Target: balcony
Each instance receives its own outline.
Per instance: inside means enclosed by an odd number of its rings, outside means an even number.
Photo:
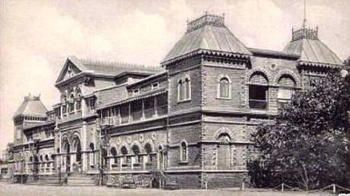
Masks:
[[[263,110],[267,109],[268,104],[269,103],[265,100],[249,99],[249,107],[252,109],[258,109]]]

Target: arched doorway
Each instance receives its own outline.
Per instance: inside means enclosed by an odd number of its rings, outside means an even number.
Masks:
[[[76,172],[81,172],[82,160],[81,144],[80,140],[78,136],[75,136],[72,143],[73,148],[73,152],[76,154],[73,154],[73,168],[74,166],[73,171]]]

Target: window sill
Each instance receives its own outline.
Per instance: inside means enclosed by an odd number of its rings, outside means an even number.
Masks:
[[[231,97],[216,97],[216,99],[225,100],[231,100]]]
[[[188,164],[188,160],[184,161],[180,161],[179,164],[180,165],[184,165]]]
[[[186,99],[184,100],[178,100],[178,104],[181,103],[190,102],[192,100],[190,99]]]
[[[114,168],[118,167],[118,164],[112,164],[112,168]]]

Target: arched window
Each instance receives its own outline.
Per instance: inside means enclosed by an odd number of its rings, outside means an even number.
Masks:
[[[184,100],[189,100],[191,97],[191,87],[190,80],[189,78],[185,78],[184,89]]]
[[[179,80],[177,85],[178,91],[178,101],[183,101],[192,99],[191,98],[191,82],[189,77],[185,77],[187,78],[181,79]]]
[[[75,103],[74,96],[75,95],[71,94],[68,104],[68,112],[70,113],[74,111],[75,109],[75,105],[74,107]]]
[[[152,154],[152,146],[148,143],[146,143],[144,147],[145,151],[147,155],[147,160],[145,161],[149,162],[152,162],[152,157],[151,152]]]
[[[89,146],[91,151],[89,155],[90,165],[90,166],[94,166],[95,165],[95,161],[94,150],[95,150],[94,147],[94,143],[90,143],[90,145]]]
[[[296,84],[295,79],[288,75],[283,75],[278,81],[279,88],[278,93],[278,99],[281,100],[290,100],[294,91]]]
[[[124,146],[121,147],[121,152],[124,157],[125,163],[129,163],[130,161],[129,157],[127,157],[128,151],[126,147]]]
[[[117,152],[115,147],[112,147],[110,151],[110,152],[113,157],[114,162],[112,163],[117,164],[117,159],[116,155],[117,157]]]
[[[183,82],[184,81],[180,80],[178,82],[178,101],[182,101],[184,96],[183,87]]]
[[[140,150],[138,146],[137,145],[133,145],[132,148],[133,153],[135,156],[135,162],[137,163],[138,162],[142,162],[142,156],[138,155],[140,154]]]
[[[76,109],[77,111],[81,110],[81,108],[82,96],[80,94],[77,96],[76,103]]]
[[[181,141],[180,152],[180,156],[181,162],[187,162],[188,160],[188,148],[187,143],[183,141],[182,143]]]
[[[230,95],[230,82],[228,78],[226,77],[222,77],[224,78],[221,78],[219,82],[218,95],[219,98],[228,98],[232,97]]]
[[[231,157],[231,152],[230,141],[231,139],[228,133],[221,133],[218,138],[217,151],[217,165],[218,169],[230,169],[231,161],[230,163]]]
[[[278,81],[279,88],[278,91],[277,98],[279,110],[283,108],[285,104],[289,102],[291,98],[294,93],[296,85],[294,78],[289,75],[283,75]]]
[[[267,109],[268,103],[268,81],[265,75],[259,72],[257,72],[252,75],[249,81],[249,104],[250,108],[257,109]]]

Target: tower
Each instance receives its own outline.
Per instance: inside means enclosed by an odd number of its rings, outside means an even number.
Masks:
[[[46,121],[47,120],[47,116],[46,112],[48,111],[40,99],[40,96],[34,96],[30,94],[29,95],[24,97],[24,99],[22,103],[15,113],[13,117],[14,124],[15,128],[14,135],[14,144],[21,144],[21,143],[30,141],[33,137],[31,136],[24,137],[23,129],[32,126],[40,124]]]

